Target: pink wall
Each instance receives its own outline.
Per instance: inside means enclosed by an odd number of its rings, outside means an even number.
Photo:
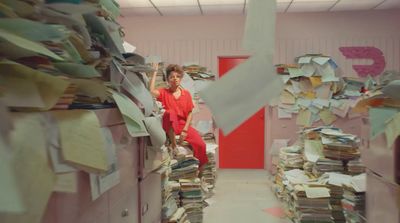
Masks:
[[[355,76],[352,65],[368,63],[368,61],[358,60],[346,60],[337,49],[342,46],[374,46],[382,50],[386,58],[386,69],[400,70],[400,10],[383,10],[381,11],[349,12],[321,13],[301,13],[279,14],[277,20],[276,44],[274,57],[275,63],[293,63],[294,57],[307,53],[323,53],[334,58],[338,64],[344,76]],[[127,41],[137,46],[137,51],[143,55],[159,55],[168,63],[198,62],[216,73],[218,69],[217,56],[238,55],[247,55],[241,48],[241,44],[245,21],[245,16],[190,16],[188,17],[131,17],[121,18],[120,22],[125,28]],[[296,139],[298,127],[294,124],[295,120],[278,120],[272,111],[266,108],[266,168],[270,167],[270,161],[271,157],[268,150],[274,138],[287,138]],[[358,119],[354,119],[350,123],[343,120],[338,121],[337,125],[352,133],[359,134]]]
[[[346,12],[324,13],[300,13],[278,14],[275,55],[275,63],[292,63],[294,57],[307,53],[320,52],[331,56],[335,59],[345,75],[349,76],[356,75],[351,67],[353,63],[369,63],[365,60],[354,61],[346,60],[339,51],[337,47],[344,46],[366,45],[378,47],[384,52],[387,62],[386,68],[400,70],[400,22],[400,10],[382,10],[378,11]],[[241,48],[241,44],[245,21],[245,16],[189,16],[185,17],[123,17],[118,21],[124,26],[126,34],[126,40],[136,46],[138,52],[144,55],[159,55],[167,62],[182,64],[186,62],[197,62],[215,72],[217,71],[217,57],[229,55],[247,55]]]

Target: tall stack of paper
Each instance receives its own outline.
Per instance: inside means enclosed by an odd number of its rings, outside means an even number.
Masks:
[[[187,217],[187,215],[184,208],[182,207],[180,207],[174,214],[166,223],[190,223],[190,222]]]
[[[180,179],[179,182],[181,185],[181,201],[182,207],[184,207],[188,216],[188,221],[189,219],[191,223],[201,223],[203,220],[203,207],[204,207],[203,203],[204,197],[203,199],[203,194],[201,186],[201,182],[199,178],[195,178],[193,179]]]
[[[179,182],[177,181],[169,181],[169,184],[168,182],[170,189],[171,187],[171,192],[172,196],[175,200],[176,203],[178,207],[181,207],[180,197],[180,193],[181,187]]]
[[[343,186],[329,185],[328,186],[330,190],[330,203],[332,210],[332,216],[334,220],[335,223],[346,223],[346,220],[344,215],[342,206],[341,202],[343,198]]]
[[[203,177],[209,191],[211,192],[214,187],[215,187],[216,175],[217,171],[216,170],[216,164],[215,155],[218,145],[209,143],[207,143],[207,153],[208,161],[210,161],[206,164],[205,165],[202,176]]]
[[[366,222],[366,219],[362,216],[366,216],[365,209],[365,192],[356,192],[353,188],[349,187],[345,187],[343,198],[341,202],[342,202],[342,206],[348,223],[362,223]]]
[[[178,206],[176,201],[172,193],[172,188],[169,182],[169,176],[170,168],[167,164],[162,167],[157,172],[161,173],[161,177],[162,205],[162,218],[163,222],[168,222],[168,220],[172,218],[172,217],[178,209]]]

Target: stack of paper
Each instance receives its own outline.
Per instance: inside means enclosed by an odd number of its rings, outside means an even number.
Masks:
[[[172,192],[172,188],[169,182],[169,177],[170,167],[167,165],[162,166],[160,169],[156,171],[161,174],[161,178],[162,204],[162,218],[163,222],[169,220],[175,213],[178,209],[178,206],[176,201],[173,196]]]
[[[180,183],[177,181],[169,181],[168,184],[171,190],[172,197],[174,198],[176,203],[178,207],[181,207],[180,200],[180,188],[181,190]]]
[[[280,161],[278,167],[284,170],[297,169],[302,168],[304,162],[301,147],[297,146],[292,146],[288,147],[284,147],[280,149],[279,155]]]
[[[292,197],[292,203],[291,207],[295,217],[294,221],[299,223],[314,222],[333,222],[331,206],[330,205],[330,196],[329,189],[322,185],[306,185],[302,186],[298,185],[294,187],[294,190],[291,195]]]
[[[343,198],[343,187],[334,185],[328,185],[330,192],[330,203],[332,210],[332,216],[334,220],[335,223],[346,223],[346,220],[344,215],[342,206],[341,202]]]
[[[172,172],[171,170],[170,178],[171,180],[188,179],[192,179],[197,177],[198,171],[198,167],[199,161],[191,155],[185,155],[187,156],[182,157],[178,160],[172,160],[171,162],[171,166]]]
[[[207,72],[207,67],[203,67],[197,64],[190,64],[183,66],[183,70],[194,80],[214,80],[215,76],[215,75],[211,74],[213,73]]]
[[[357,175],[363,173],[365,173],[366,168],[362,163],[360,160],[352,160],[348,162],[346,166],[347,168],[347,173],[351,175]]]
[[[320,133],[321,135],[322,143],[324,146],[323,154],[324,152],[325,157],[332,159],[341,160],[352,160],[360,158],[360,152],[358,147],[359,139],[355,135],[342,133],[341,130],[331,129],[322,129]]]
[[[201,186],[201,182],[199,178],[189,179],[180,179],[179,182],[181,185],[181,201],[182,207],[184,207],[188,216],[188,221],[189,219],[191,223],[201,223],[203,220],[203,207],[204,207],[203,203],[204,199],[202,190]]]
[[[184,208],[182,207],[180,207],[168,221],[162,223],[190,223],[190,221],[188,220],[186,212]]]
[[[215,187],[216,175],[217,171],[216,170],[216,162],[215,155],[218,145],[209,143],[207,143],[207,153],[208,161],[210,161],[206,164],[205,165],[202,176],[203,177],[209,191],[211,192],[214,187]]]
[[[324,159],[319,159],[316,163],[313,168],[313,174],[317,176],[321,176],[323,173],[330,172],[338,172],[342,173],[345,172],[345,166],[342,160],[336,160],[328,159],[322,158]]]
[[[365,223],[366,221],[365,217],[363,216],[366,216],[365,209],[365,192],[356,192],[353,188],[349,187],[345,187],[344,193],[342,201],[341,201],[345,216],[346,216],[347,222],[354,223]]]

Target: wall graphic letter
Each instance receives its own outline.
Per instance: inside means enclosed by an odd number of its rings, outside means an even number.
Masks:
[[[375,47],[340,47],[339,49],[342,53],[347,59],[369,59],[373,60],[373,64],[371,65],[353,65],[353,69],[357,72],[358,76],[363,77],[365,77],[369,75],[373,76],[377,76],[381,74],[384,70],[385,66],[386,65],[384,56],[381,50]]]

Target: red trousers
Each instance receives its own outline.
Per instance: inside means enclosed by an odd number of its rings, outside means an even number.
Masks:
[[[206,152],[206,145],[205,143],[199,134],[195,129],[190,126],[187,132],[187,136],[185,139],[191,146],[193,150],[194,157],[196,157],[199,161],[199,165],[200,167],[207,163],[208,163],[208,158]],[[166,111],[163,116],[163,123],[162,123],[164,131],[168,132],[171,127],[176,135],[180,135],[185,125],[186,121],[187,120],[179,119],[176,113],[172,112]]]

